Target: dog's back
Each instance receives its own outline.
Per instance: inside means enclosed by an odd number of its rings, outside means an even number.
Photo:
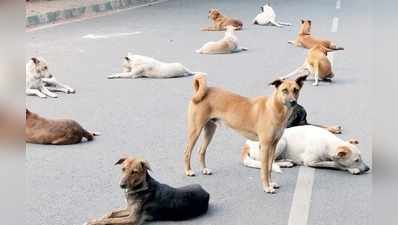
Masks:
[[[207,212],[210,196],[208,192],[206,191],[198,184],[190,185],[178,188],[174,188],[164,184],[159,183],[152,178],[149,178],[148,182],[150,185],[150,189],[153,190],[147,202],[149,202],[144,207],[144,212],[152,221],[161,220],[169,220],[173,221],[184,220],[199,216]]]

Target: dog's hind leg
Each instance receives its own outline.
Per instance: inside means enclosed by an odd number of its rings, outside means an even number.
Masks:
[[[319,64],[320,63],[316,62],[313,67],[314,69],[314,73],[313,71],[315,81],[314,81],[313,85],[316,86],[318,86],[320,77],[319,76]]]
[[[293,76],[304,75],[308,72],[304,73],[306,70],[306,65],[304,62],[304,64],[300,66],[295,70],[288,74],[282,77],[279,78],[283,80],[286,79],[287,79]]]
[[[188,121],[188,138],[186,146],[184,153],[184,158],[185,174],[188,176],[195,176],[195,173],[192,171],[191,166],[191,159],[192,151],[203,128],[208,119],[200,115],[195,115],[194,113],[190,113]]]
[[[205,175],[211,175],[212,172],[211,171],[206,165],[206,161],[205,157],[207,148],[212,139],[213,136],[217,127],[216,123],[212,122],[213,121],[208,121],[205,126],[204,129],[204,141],[200,149],[200,162],[202,166],[202,173]]]
[[[46,98],[47,96],[39,91],[40,90],[28,88],[26,90],[26,94],[29,95],[36,95],[42,98]]]
[[[270,20],[269,23],[270,21],[271,25],[278,27],[282,27],[282,25],[275,21]]]

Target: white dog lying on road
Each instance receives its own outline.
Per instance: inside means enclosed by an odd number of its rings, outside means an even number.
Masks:
[[[268,2],[267,4],[261,7],[260,8],[262,12],[257,15],[253,21],[253,24],[260,25],[268,25],[280,27],[285,26],[291,26],[291,24],[290,23],[280,22],[276,22],[276,16],[274,11],[272,7],[271,7]]]
[[[200,49],[196,50],[197,53],[204,54],[225,54],[234,53],[247,50],[247,48],[238,48],[238,40],[234,33],[234,31],[237,29],[233,26],[228,25],[226,28],[225,36],[220,40],[216,41],[211,41],[204,44]]]
[[[344,141],[325,129],[309,125],[285,128],[282,138],[278,143],[276,150],[275,157],[276,161],[273,165],[274,172],[280,172],[280,167],[292,167],[295,165],[303,165],[318,168],[327,168],[343,170],[347,171],[355,175],[367,172],[369,168],[362,160],[360,151],[357,147],[358,141],[354,140]],[[247,140],[243,148],[242,155],[243,164],[249,167],[260,168],[260,154],[259,143]]]
[[[49,71],[48,64],[44,58],[38,57],[32,57],[26,65],[26,95],[36,95],[42,98],[46,98],[48,96],[54,98],[58,96],[50,91],[58,91],[68,93],[75,93],[75,90],[68,86],[63,84],[59,83],[53,75]]]
[[[128,53],[128,55],[124,59],[122,66],[123,66],[123,72],[108,76],[108,79],[123,78],[137,78],[141,77],[156,78],[173,78],[178,77],[191,76],[196,73],[192,72],[180,63],[168,63],[162,62],[150,57],[138,55],[133,55],[132,53]]]

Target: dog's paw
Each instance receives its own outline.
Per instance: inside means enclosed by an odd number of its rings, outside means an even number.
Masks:
[[[352,168],[354,169],[348,169],[349,172],[353,175],[358,175],[362,172],[357,168]]]
[[[293,162],[287,161],[283,161],[285,162],[278,162],[278,165],[283,168],[290,168],[294,167],[295,164]]]
[[[280,188],[280,185],[274,182],[270,182],[272,183],[270,184],[273,188],[278,189]]]
[[[264,191],[267,193],[271,194],[275,194],[276,192],[276,190],[271,186],[267,187],[264,187]]]
[[[195,172],[192,170],[187,170],[189,171],[185,171],[186,176],[190,176],[191,177],[195,176]]]
[[[110,75],[106,77],[109,79],[114,79],[118,78],[118,75]]]
[[[211,169],[207,168],[204,168],[202,171],[203,175],[212,175],[212,173]]]
[[[316,86],[318,86],[318,84],[319,83],[315,82],[311,85]]]
[[[330,126],[328,130],[332,133],[337,134],[341,134],[342,132],[342,127],[340,126],[332,126],[331,128]]]
[[[39,97],[44,99],[48,97],[45,95],[39,95]]]

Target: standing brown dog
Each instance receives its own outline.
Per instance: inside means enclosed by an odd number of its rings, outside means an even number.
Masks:
[[[200,149],[200,161],[203,168],[202,173],[209,176],[212,172],[206,166],[205,158],[206,150],[216,130],[216,121],[221,120],[225,122],[229,127],[235,130],[248,139],[261,142],[262,155],[261,166],[261,178],[264,191],[268,193],[274,193],[278,185],[271,182],[271,168],[274,156],[276,146],[282,134],[292,110],[292,106],[296,105],[300,90],[307,76],[302,76],[294,80],[283,80],[277,79],[269,84],[276,87],[271,97],[260,96],[255,98],[247,98],[219,88],[206,86],[206,77],[201,74],[195,76],[193,83],[195,93],[190,102],[188,108],[188,139],[185,151],[185,174],[190,177],[195,175],[191,168],[191,156],[193,148],[203,128],[204,128],[204,142]]]
[[[64,119],[65,120],[52,120],[44,118],[26,109],[26,118],[25,137],[25,141],[29,143],[42,144],[64,145],[80,143],[83,137],[89,141],[93,140],[94,136],[100,135],[97,133],[91,133],[82,128],[76,121]]]
[[[303,47],[309,49],[319,44],[320,44],[329,49],[330,51],[335,50],[344,50],[344,48],[342,47],[337,47],[336,44],[335,44],[328,40],[325,40],[317,38],[311,35],[311,24],[312,24],[311,20],[301,20],[301,24],[298,36],[295,41],[289,41],[288,43],[295,45],[297,47]]]
[[[243,25],[241,21],[236,19],[235,19],[222,15],[220,11],[219,10],[214,8],[214,9],[209,10],[209,12],[208,17],[213,20],[214,25],[213,27],[203,28],[200,30],[205,31],[224,31],[228,25],[235,27],[235,30],[241,30]]]

